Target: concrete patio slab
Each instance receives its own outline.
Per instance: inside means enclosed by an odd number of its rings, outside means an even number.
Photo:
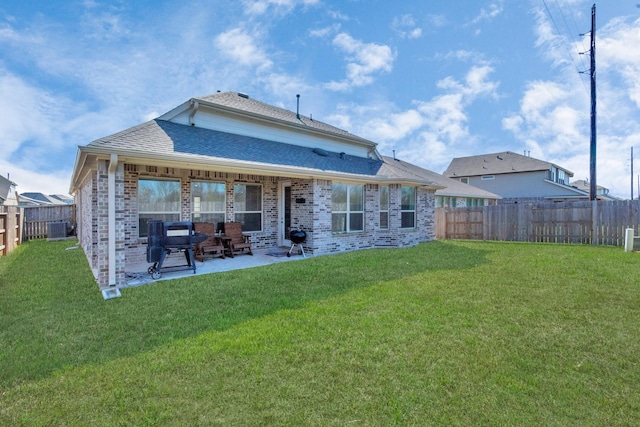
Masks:
[[[203,262],[195,261],[196,269],[195,275],[209,274],[261,266],[282,262],[305,259],[294,249],[291,257],[287,257],[288,248],[269,248],[271,249],[253,250],[253,255],[242,254],[232,257],[207,259]],[[154,280],[148,272],[151,263],[143,263],[128,265],[125,270],[126,284],[119,288],[135,287],[159,281],[194,276],[193,270],[186,266],[186,260],[183,252],[176,252],[167,256],[162,268],[160,279]],[[307,253],[306,258],[311,257]],[[174,271],[171,267],[175,267]]]

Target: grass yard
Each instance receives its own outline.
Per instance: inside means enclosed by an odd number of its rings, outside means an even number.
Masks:
[[[640,255],[609,247],[458,241],[439,241],[399,250],[382,249],[315,258],[250,269],[164,281],[122,291],[122,298],[103,301],[80,249],[65,250],[76,242],[32,241],[0,260],[0,426],[89,425],[352,426],[430,425],[631,426],[640,421]]]

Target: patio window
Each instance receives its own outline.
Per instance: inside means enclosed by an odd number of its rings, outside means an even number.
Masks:
[[[142,177],[138,182],[138,229],[139,237],[146,237],[148,232],[148,220],[155,219],[165,221],[180,221],[180,182],[176,180],[142,179]]]
[[[364,186],[360,185],[351,185],[334,183],[332,189],[332,232],[352,232],[364,230]]]
[[[217,225],[218,223],[225,222],[226,202],[226,188],[224,183],[214,182],[192,181],[191,186],[191,198],[192,222],[208,222]]]
[[[380,222],[380,226],[379,224],[380,229],[389,229],[389,186],[380,186],[379,188]]]
[[[415,228],[415,218],[416,212],[415,208],[416,204],[416,198],[415,187],[402,187],[401,194],[401,228]]]
[[[235,221],[240,222],[244,231],[262,231],[262,186],[258,184],[234,184],[234,213]]]

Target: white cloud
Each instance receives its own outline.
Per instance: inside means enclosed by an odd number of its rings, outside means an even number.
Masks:
[[[257,46],[255,38],[242,29],[236,28],[220,34],[214,40],[214,45],[220,52],[240,65],[247,66],[254,66],[260,69],[267,69],[272,66],[272,62],[261,48]]]
[[[640,107],[640,49],[636,49],[640,44],[640,19],[630,23],[620,17],[608,23],[600,32],[601,36],[597,40],[597,54],[598,70],[608,73],[618,73],[622,78],[628,94],[629,99],[635,103],[636,107]]]
[[[405,14],[403,15],[394,17],[391,28],[402,38],[414,39],[418,38],[422,36],[422,29],[416,25],[414,18],[409,14]]]
[[[325,27],[312,30],[309,30],[309,35],[313,37],[324,38],[329,36],[332,34],[336,33],[340,30],[341,26],[340,24],[333,24],[333,25]]]
[[[493,68],[485,65],[473,65],[461,81],[450,76],[438,81],[437,86],[443,93],[428,100],[414,100],[412,108],[399,111],[393,103],[379,102],[375,103],[369,102],[365,107],[351,104],[340,106],[337,113],[329,118],[334,123],[338,123],[354,133],[379,143],[378,149],[384,154],[391,155],[391,150],[396,150],[396,155],[405,160],[436,170],[443,170],[454,154],[466,155],[470,146],[478,139],[469,131],[467,109],[480,97],[494,97],[499,84],[489,78]]]
[[[47,95],[42,93],[36,88],[30,86],[18,77],[0,69],[0,91],[3,95],[0,100],[0,135],[2,135],[2,149],[0,153],[3,157],[13,154],[21,145],[23,141],[47,138],[51,131],[51,124],[55,119],[51,116],[56,116],[56,103]]]
[[[447,24],[447,20],[445,16],[444,15],[434,14],[429,14],[426,16],[427,28],[439,28],[443,27]]]
[[[371,84],[374,80],[374,75],[384,72],[391,72],[395,56],[395,54],[389,46],[372,43],[365,43],[352,37],[346,33],[340,33],[333,40],[333,45],[349,55],[347,58],[348,62],[346,68],[346,79],[339,82],[331,82],[326,85],[328,89],[336,91],[345,91],[355,87],[365,86]]]
[[[500,1],[489,4],[488,9],[482,8],[478,16],[477,16],[469,23],[473,24],[477,24],[483,22],[492,20],[503,12],[503,6],[504,0],[500,0]]]
[[[575,65],[567,55],[567,49],[561,37],[554,33],[554,27],[540,9],[537,13],[537,46],[543,54],[558,70],[557,76],[554,80],[528,82],[522,97],[519,111],[508,115],[502,121],[504,129],[510,132],[532,152],[532,156],[559,164],[575,173],[574,179],[589,179],[590,147],[590,109],[589,94],[578,80]],[[600,31],[597,41],[598,92],[597,125],[597,183],[610,189],[613,194],[628,197],[629,169],[629,149],[640,142],[640,124],[637,119],[640,114],[640,85],[637,77],[640,73],[640,55],[636,47],[640,42],[640,20],[630,22],[626,17],[609,21]]]
[[[243,4],[245,8],[245,13],[252,15],[261,15],[266,14],[270,9],[273,13],[282,14],[289,14],[297,5],[307,6],[311,6],[319,4],[321,0],[244,0]]]
[[[16,192],[20,193],[35,192],[41,192],[45,194],[67,194],[70,186],[73,162],[69,162],[65,167],[57,170],[53,173],[49,172],[41,172],[37,169],[31,166],[26,168],[19,166],[12,162],[8,162],[4,159],[0,159],[0,170],[7,172],[2,175],[6,177],[8,172],[11,181],[17,184]]]

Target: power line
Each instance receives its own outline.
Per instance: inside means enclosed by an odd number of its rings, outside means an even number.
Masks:
[[[564,13],[562,8],[558,2],[558,0],[554,0],[557,8],[560,12],[563,21],[568,34],[579,34],[582,32],[578,28],[577,24],[573,15],[572,9],[569,7],[568,9],[573,21],[575,29],[575,33],[570,29],[568,24]],[[579,55],[581,66],[582,71],[587,68],[582,58],[582,55]],[[587,51],[587,49],[584,45],[584,39],[582,39],[582,48],[581,52]]]
[[[560,38],[562,45],[565,49],[569,58],[579,74],[582,74],[582,70],[578,66],[574,58],[574,53],[572,53],[568,46],[565,38],[559,28],[547,4],[546,0],[542,0],[543,4],[548,15],[557,33]],[[583,78],[580,79],[587,94],[589,93],[589,91]],[[562,15],[561,8],[560,10]],[[564,20],[564,14],[563,17]]]

